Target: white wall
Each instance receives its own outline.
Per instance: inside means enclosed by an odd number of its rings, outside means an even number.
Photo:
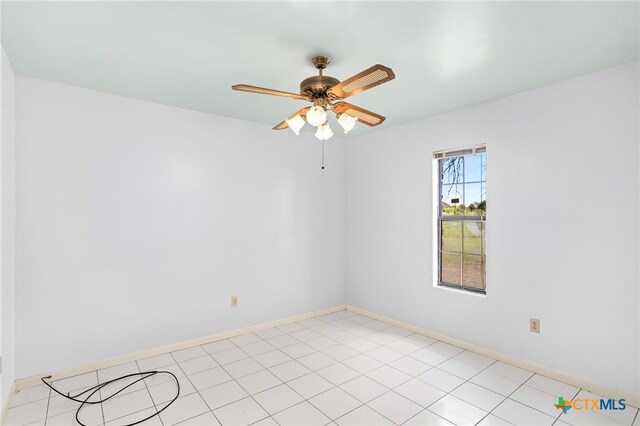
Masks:
[[[327,144],[327,170],[320,170],[320,145],[313,136],[272,131],[269,126],[185,110],[23,77],[17,77],[17,218],[17,374],[19,378],[72,366],[344,303],[346,287],[344,149],[339,140]],[[230,296],[239,295],[239,308],[230,308]]]
[[[349,140],[347,151],[348,211],[348,303],[557,370],[576,377],[634,395],[640,395],[639,346],[640,329],[638,260],[639,256],[639,68],[637,62],[532,91]],[[486,142],[488,167],[487,296],[483,298],[433,287],[433,266],[432,153],[437,150],[473,145]],[[541,335],[528,332],[528,317],[541,319]]]
[[[639,215],[638,67],[636,63],[347,141],[345,154],[341,140],[327,144],[328,170],[319,170],[319,145],[312,136],[270,131],[268,126],[153,104],[23,77],[17,77],[17,281],[17,374],[19,378],[342,303],[353,304],[606,386],[639,396]],[[482,298],[432,287],[432,152],[437,150],[486,142],[488,149],[488,297]],[[542,334],[528,333],[528,317],[541,318]],[[238,293],[241,307],[231,310],[228,297]]]
[[[15,379],[15,241],[16,221],[15,216],[16,210],[15,177],[15,74],[4,51],[2,48],[0,71],[1,76],[0,91],[1,104],[0,109],[0,238],[0,278],[1,282],[0,301],[0,316],[1,328],[0,351],[2,358],[1,402],[5,401]]]

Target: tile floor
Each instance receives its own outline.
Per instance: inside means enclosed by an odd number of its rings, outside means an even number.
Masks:
[[[570,410],[565,416],[554,407],[558,397],[599,397],[577,388],[484,356],[348,311],[330,314],[203,345],[57,381],[54,385],[65,392],[77,391],[128,373],[155,369],[171,371],[179,378],[181,393],[175,403],[156,417],[144,423],[151,425],[365,425],[574,425],[640,425],[638,409],[630,407],[623,411],[594,412]],[[122,425],[142,419],[172,400],[176,390],[175,382],[169,375],[157,375],[130,388],[124,393],[101,405],[93,405],[82,411],[81,422],[91,425]],[[22,391],[16,395],[6,417],[6,425],[74,425],[77,404],[54,394],[42,385]]]

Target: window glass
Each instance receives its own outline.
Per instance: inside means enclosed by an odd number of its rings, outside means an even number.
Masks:
[[[486,152],[476,153],[468,149],[469,155],[459,155],[443,158],[438,161],[440,179],[438,183],[439,195],[438,239],[439,255],[439,285],[456,287],[466,290],[485,293],[486,284],[486,234],[485,227],[487,206],[486,205]]]

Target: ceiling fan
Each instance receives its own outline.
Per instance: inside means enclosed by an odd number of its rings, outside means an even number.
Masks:
[[[311,60],[320,75],[307,78],[300,83],[300,94],[241,84],[232,86],[233,90],[286,97],[308,101],[314,104],[298,111],[277,125],[272,129],[279,130],[290,128],[298,135],[301,128],[307,123],[317,128],[316,137],[321,140],[328,140],[334,134],[328,124],[327,111],[334,111],[338,122],[347,134],[359,122],[371,127],[379,125],[384,121],[385,117],[341,100],[359,93],[394,79],[395,75],[391,69],[385,66],[377,64],[341,82],[336,78],[323,75],[323,71],[330,62],[329,58],[322,56],[316,56]]]

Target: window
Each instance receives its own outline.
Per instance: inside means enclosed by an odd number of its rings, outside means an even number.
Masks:
[[[439,199],[438,206],[438,285],[457,288],[485,294],[486,278],[485,223],[486,219],[486,149],[482,147],[434,154],[438,164],[439,177],[438,188]]]

